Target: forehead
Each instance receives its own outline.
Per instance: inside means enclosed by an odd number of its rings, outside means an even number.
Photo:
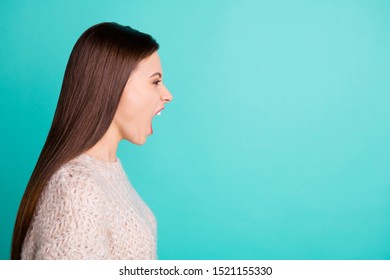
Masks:
[[[154,52],[153,54],[139,62],[136,69],[134,73],[135,74],[143,76],[148,77],[153,74],[153,73],[158,72],[162,73],[162,69],[161,65],[160,58],[157,52]]]

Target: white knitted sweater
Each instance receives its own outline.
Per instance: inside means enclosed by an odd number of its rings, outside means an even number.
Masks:
[[[125,173],[119,159],[115,162],[102,161],[83,153],[60,167],[47,183],[38,203],[34,215],[23,244],[21,258],[28,259],[157,259],[157,223],[153,213],[133,187]]]

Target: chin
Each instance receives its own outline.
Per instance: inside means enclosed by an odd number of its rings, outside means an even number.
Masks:
[[[127,138],[128,141],[136,145],[142,145],[146,143],[147,138],[145,137],[141,137],[137,138]]]

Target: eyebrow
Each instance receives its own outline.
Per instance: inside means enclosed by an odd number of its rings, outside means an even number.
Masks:
[[[161,79],[162,75],[160,72],[156,72],[149,77],[150,78],[156,75],[160,75],[159,76]]]

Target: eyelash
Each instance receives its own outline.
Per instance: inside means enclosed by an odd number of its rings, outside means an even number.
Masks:
[[[159,82],[161,82],[161,80],[155,80],[157,81],[153,82],[153,84],[158,85]]]

